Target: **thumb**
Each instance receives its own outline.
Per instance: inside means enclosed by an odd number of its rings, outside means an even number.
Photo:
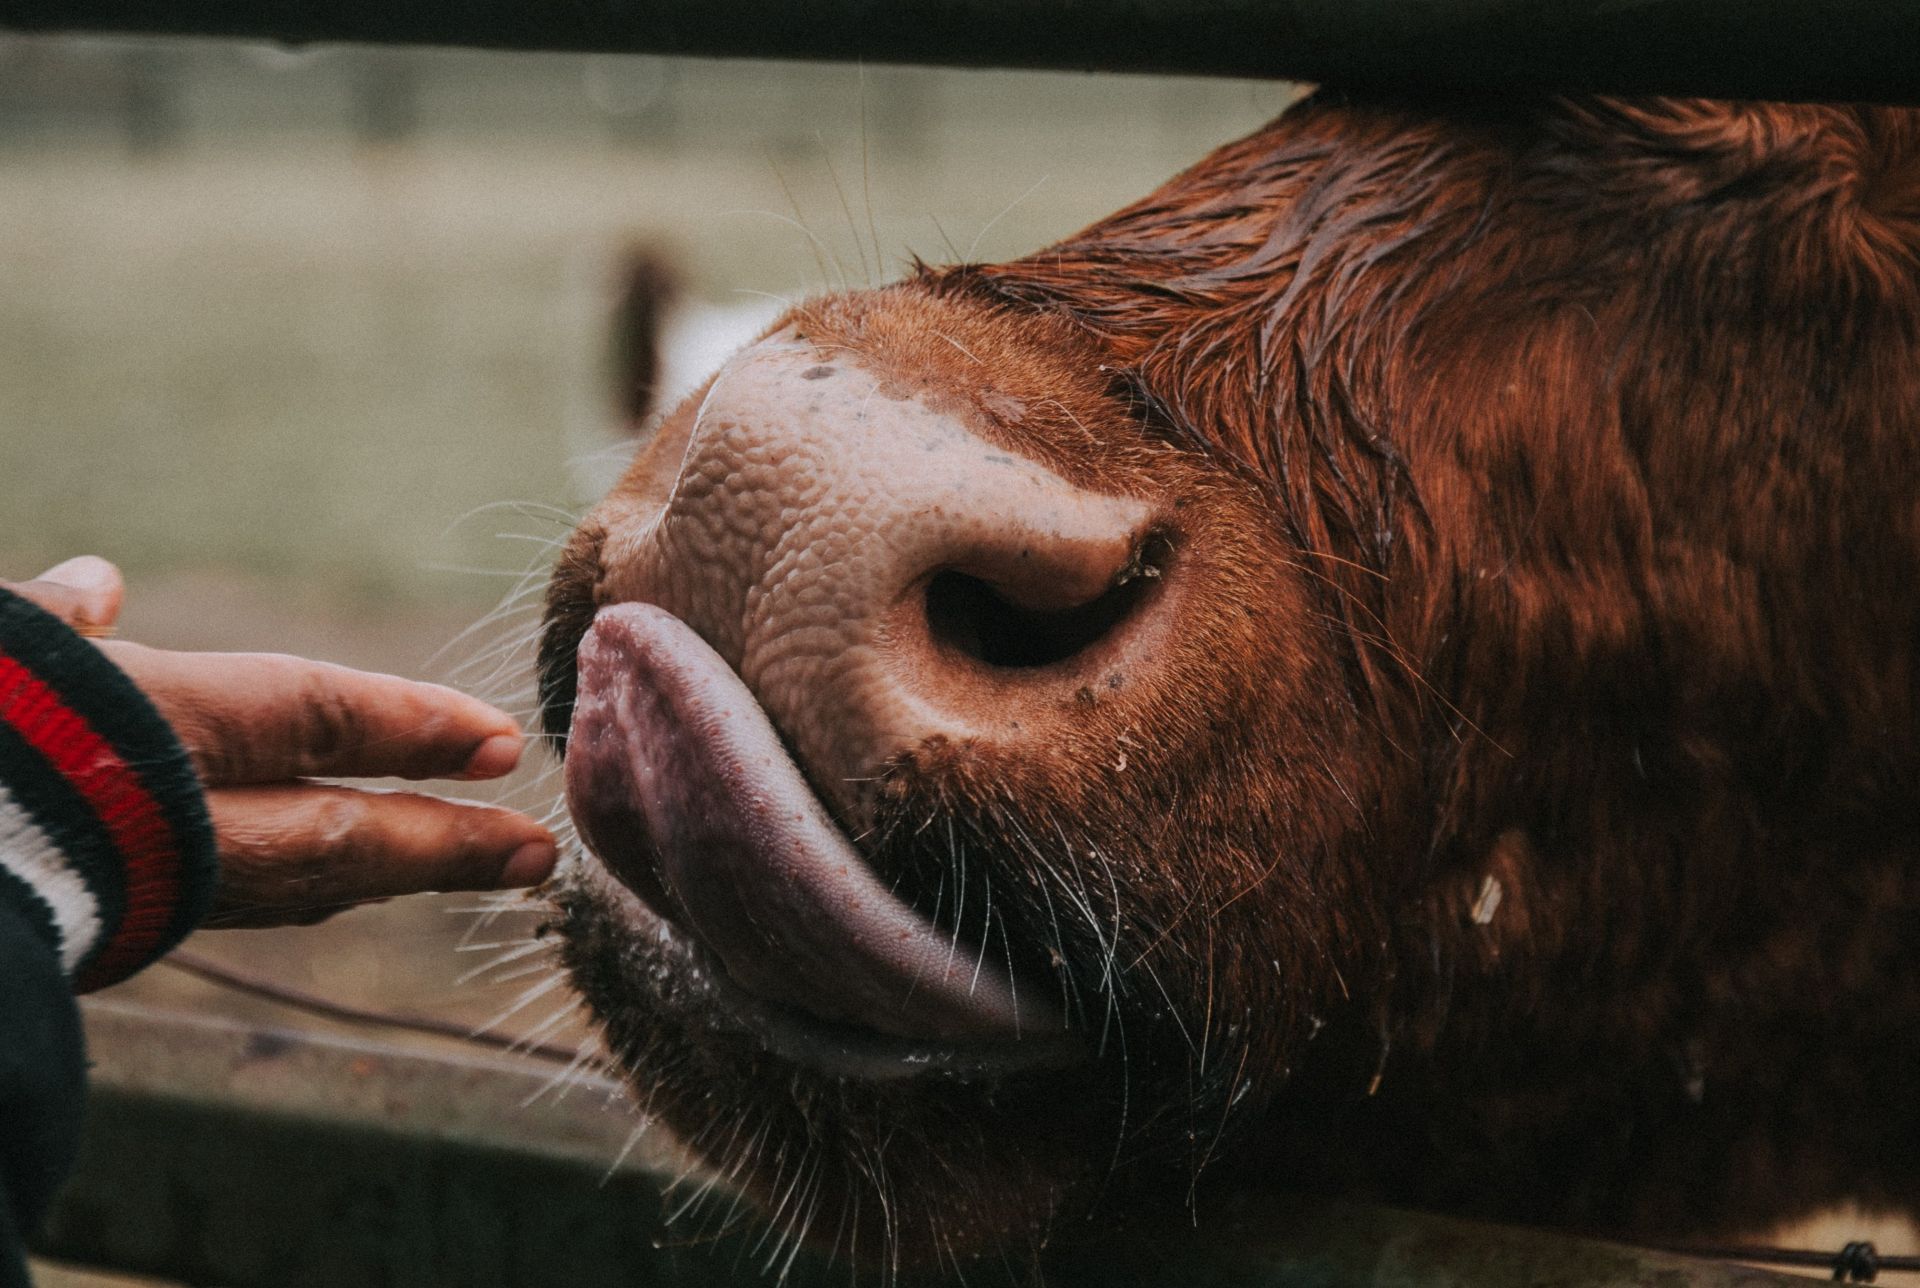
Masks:
[[[118,568],[107,560],[94,556],[80,556],[60,563],[29,582],[0,584],[50,612],[83,635],[100,636],[111,634],[121,608],[125,584]]]

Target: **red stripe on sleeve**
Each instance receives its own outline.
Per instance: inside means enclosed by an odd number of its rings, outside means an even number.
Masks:
[[[167,933],[178,906],[180,857],[172,831],[158,804],[118,752],[32,672],[11,657],[0,652],[0,716],[75,788],[102,821],[125,866],[126,909],[123,920],[77,981],[82,991],[116,981],[144,964]]]

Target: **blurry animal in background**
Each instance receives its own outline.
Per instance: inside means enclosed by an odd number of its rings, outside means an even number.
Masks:
[[[674,266],[672,253],[657,245],[639,245],[629,248],[615,272],[616,294],[611,317],[608,368],[617,412],[626,434],[639,436],[650,431],[658,416],[706,381],[724,360],[765,331],[784,309],[780,299],[749,294],[721,303],[689,297]]]
[[[639,433],[659,403],[664,342],[662,334],[667,313],[681,293],[679,283],[665,256],[650,246],[630,248],[617,273],[617,295],[611,319],[609,365],[618,412],[628,433]]]
[[[551,582],[541,678],[584,848],[553,892],[564,957],[644,1101],[790,1237],[897,1264],[1014,1255],[1156,1204],[1204,1203],[1205,1184],[1294,1187],[1643,1236],[1754,1228],[1842,1198],[1893,1208],[1920,1197],[1920,502],[1920,113],[1887,108],[1579,99],[1406,101],[1324,92],[1077,236],[1015,263],[919,269],[897,285],[807,301],[679,405],[563,552]]]

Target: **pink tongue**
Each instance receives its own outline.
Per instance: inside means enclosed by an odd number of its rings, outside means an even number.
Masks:
[[[758,704],[731,668],[682,621],[653,605],[623,604],[602,609],[578,650],[578,689],[565,763],[569,805],[588,845],[617,877],[698,939],[748,992],[816,1015],[903,1037],[977,1040],[1060,1034],[1064,1019],[1034,988],[1017,989],[1010,975],[913,912],[866,866],[809,788]]]

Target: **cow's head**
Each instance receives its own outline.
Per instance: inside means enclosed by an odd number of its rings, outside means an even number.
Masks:
[[[924,1259],[1040,1240],[1062,1206],[1192,1175],[1236,1122],[1260,1114],[1308,1058],[1331,1060],[1344,1092],[1365,1096],[1395,1036],[1418,1048],[1444,978],[1449,1006],[1469,1007],[1475,980],[1556,953],[1582,918],[1595,854],[1570,849],[1568,891],[1554,894],[1525,838],[1539,813],[1590,789],[1596,801],[1618,768],[1582,713],[1650,682],[1633,630],[1578,605],[1605,604],[1612,577],[1639,556],[1620,516],[1644,512],[1644,481],[1613,475],[1621,410],[1707,396],[1663,365],[1718,363],[1649,337],[1733,296],[1771,289],[1767,246],[1717,224],[1716,193],[1781,162],[1751,130],[1705,109],[1551,108],[1508,116],[1316,104],[1225,150],[1152,198],[1027,262],[920,274],[899,285],[796,308],[668,417],[567,547],[551,585],[542,688],[549,731],[566,739],[567,794],[586,849],[558,886],[567,963],[650,1105],[733,1183],[796,1234]],[[1489,939],[1485,879],[1496,861],[1521,935]],[[1670,301],[1707,246],[1735,283]],[[1554,590],[1569,560],[1593,577],[1599,599]]]

